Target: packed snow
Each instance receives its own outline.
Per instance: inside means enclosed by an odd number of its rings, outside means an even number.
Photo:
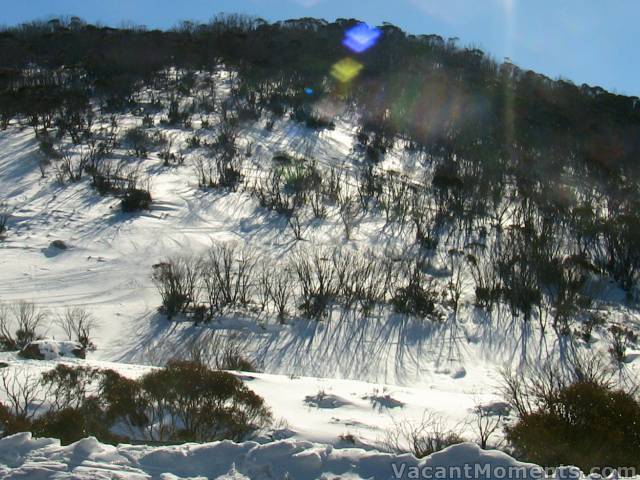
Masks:
[[[543,478],[544,471],[535,465],[518,462],[500,451],[483,451],[476,444],[466,443],[453,446],[419,461],[411,455],[394,455],[353,448],[337,449],[331,446],[298,440],[283,440],[260,444],[255,442],[235,443],[227,441],[204,444],[189,444],[160,447],[125,445],[111,446],[100,443],[94,438],[86,438],[64,448],[54,439],[33,439],[30,433],[21,433],[0,440],[0,479],[37,478],[76,479],[114,478],[134,480],[152,478],[166,479],[193,478],[217,480],[245,480],[289,479],[294,480],[367,479],[386,480],[430,477],[414,477],[415,473],[459,475],[463,478],[483,478],[487,480],[503,478],[505,474],[517,475],[521,479]],[[481,477],[472,476],[478,471],[486,473]]]

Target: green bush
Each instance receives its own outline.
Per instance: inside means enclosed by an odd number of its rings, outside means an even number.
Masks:
[[[139,440],[181,442],[187,441],[242,440],[250,433],[269,424],[272,417],[262,398],[245,386],[242,380],[227,372],[212,370],[200,363],[189,361],[172,361],[165,368],[152,371],[138,380],[127,379],[114,371],[62,365],[44,373],[39,384],[46,392],[46,406],[37,416],[24,414],[33,400],[31,386],[25,384],[17,390],[18,407],[0,405],[0,434],[8,435],[23,431],[31,431],[38,436],[59,438],[63,444],[68,444],[89,436],[96,436],[100,441],[112,443],[134,439]],[[120,432],[128,432],[131,437],[123,437],[112,433],[116,426]],[[18,401],[24,397],[24,403]]]
[[[98,398],[89,398],[78,408],[68,408],[58,411],[51,410],[34,420],[30,429],[36,437],[50,437],[59,439],[63,445],[67,445],[92,435],[107,443],[115,443],[125,439],[112,434],[109,429],[110,424],[105,421],[104,413],[100,408]]]
[[[209,441],[225,439],[241,440],[252,431],[263,427],[271,420],[271,415],[262,398],[246,387],[240,379],[230,373],[211,370],[200,363],[189,361],[172,361],[164,369],[151,372],[142,377],[139,382],[140,388],[138,406],[142,408],[162,426],[162,431],[158,430],[152,433],[158,440]]]
[[[631,467],[640,468],[640,404],[629,394],[594,381],[580,381],[563,387],[548,395],[538,409],[522,415],[516,424],[507,430],[507,437],[515,449],[515,453],[521,458],[545,466],[576,465],[586,472],[595,467]]]

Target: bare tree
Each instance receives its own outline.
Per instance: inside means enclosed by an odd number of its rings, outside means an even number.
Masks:
[[[345,236],[347,240],[351,240],[352,232],[355,225],[356,213],[356,205],[354,200],[350,196],[346,196],[340,198],[340,209],[339,211],[341,220],[343,224],[345,232]]]
[[[302,231],[302,227],[299,216],[297,212],[294,212],[287,218],[288,224],[292,231],[296,240],[303,240]]]
[[[489,441],[499,430],[502,425],[504,410],[499,408],[493,408],[489,405],[483,405],[478,403],[473,407],[472,415],[469,421],[470,426],[474,428],[476,432],[479,446],[483,449],[487,449],[489,446]]]
[[[46,313],[38,310],[34,304],[25,302],[21,302],[9,308],[0,304],[0,345],[3,349],[10,350],[20,350],[30,342],[39,338],[38,329],[41,328],[46,318]]]
[[[94,317],[88,312],[80,307],[71,307],[66,309],[65,313],[57,318],[56,324],[61,328],[68,339],[76,341],[82,345],[84,349],[94,350],[95,346],[91,340],[91,334],[96,325]]]
[[[40,381],[39,377],[29,371],[23,372],[10,371],[7,369],[3,369],[0,375],[0,394],[4,398],[10,414],[14,416],[17,420],[24,422],[28,422],[34,418],[42,406],[42,402],[39,400],[38,395],[40,388]]]
[[[269,293],[271,299],[276,308],[278,319],[283,324],[287,316],[287,309],[291,296],[291,278],[286,270],[277,273],[273,276],[271,286]]]
[[[250,303],[254,285],[254,272],[256,261],[247,249],[239,249],[235,244],[219,244],[212,247],[201,271],[202,281],[209,305],[211,314],[222,311],[227,307],[234,307],[240,305],[245,306]]]

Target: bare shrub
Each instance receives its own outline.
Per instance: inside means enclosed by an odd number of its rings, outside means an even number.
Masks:
[[[217,138],[209,148],[210,154],[215,166],[215,179],[211,182],[214,186],[229,189],[235,191],[242,180],[242,161],[237,144],[238,131],[231,121],[224,121],[220,129]]]
[[[199,265],[197,260],[192,258],[177,257],[155,265],[153,267],[152,279],[162,299],[162,308],[166,315],[170,318],[179,313],[186,313],[189,307],[196,304],[198,300],[198,273]]]
[[[615,324],[610,326],[609,331],[611,335],[609,351],[611,357],[616,364],[619,365],[623,364],[625,360],[627,348],[637,343],[639,337],[631,329],[617,324]]]
[[[94,317],[87,311],[80,307],[68,307],[63,315],[59,316],[56,322],[69,340],[76,341],[82,345],[83,349],[92,350],[96,348],[91,339],[92,332],[96,325]]]
[[[293,260],[292,265],[297,277],[299,288],[299,301],[298,306],[303,313],[308,317],[314,319],[319,320],[327,316],[328,311],[335,294],[335,274],[333,264],[329,256],[325,255],[321,252],[316,252],[310,255],[302,253],[297,255]]]
[[[255,285],[254,274],[256,261],[247,249],[240,249],[234,244],[219,244],[213,246],[209,252],[201,273],[204,290],[209,307],[211,315],[222,312],[227,308],[241,306],[246,306],[250,303]]]
[[[351,240],[352,236],[352,232],[355,225],[356,215],[356,205],[354,200],[350,196],[346,196],[340,198],[339,204],[340,208],[339,209],[340,218],[344,227],[345,235],[346,240]]]
[[[257,197],[259,202],[262,207],[275,211],[288,217],[292,215],[295,209],[295,201],[294,197],[285,193],[282,187],[282,175],[280,170],[271,170],[267,176],[257,179],[252,189],[252,193]]]
[[[425,412],[420,422],[416,423],[412,423],[408,421],[395,422],[392,427],[385,432],[385,437],[382,442],[385,450],[395,453],[411,453],[418,458],[422,458],[464,441],[460,434],[454,429],[447,428],[446,423],[443,418],[433,412]]]
[[[121,201],[121,207],[124,212],[131,212],[150,208],[152,197],[150,191],[150,183],[149,179],[141,179],[141,178],[137,169],[133,169],[126,175],[126,184]]]
[[[21,302],[9,308],[4,305],[0,305],[0,346],[5,350],[20,350],[31,342],[40,338],[38,331],[43,325],[46,319],[46,312],[38,310],[34,304],[25,302]]]
[[[207,187],[211,188],[215,187],[217,183],[216,174],[216,166],[213,158],[202,156],[200,155],[195,157],[194,162],[194,167],[198,182],[198,187]]]
[[[318,219],[325,219],[327,216],[327,208],[324,201],[324,195],[321,191],[317,190],[312,190],[309,197],[309,201],[314,217]]]
[[[299,215],[295,210],[287,219],[288,226],[289,226],[296,240],[303,240],[303,230]]]
[[[490,405],[485,405],[478,403],[474,407],[469,422],[470,426],[474,428],[477,435],[477,444],[483,449],[490,448],[490,439],[502,428],[504,416],[506,412],[503,408]]]
[[[436,208],[432,205],[432,201],[427,195],[420,191],[414,191],[412,198],[411,214],[411,218],[414,224],[416,232],[416,243],[427,250],[435,250],[439,242],[438,227],[439,229],[437,212]]]
[[[368,315],[377,303],[384,303],[392,282],[393,270],[391,261],[377,258],[371,251],[359,254],[346,250],[334,250],[332,257],[336,281],[336,293],[347,308],[358,307],[364,316]]]
[[[464,285],[464,274],[465,258],[464,254],[461,250],[451,249],[448,253],[449,267],[451,274],[446,287],[450,303],[455,315],[457,315],[460,301]]]
[[[431,317],[435,318],[437,295],[432,278],[428,277],[421,273],[419,265],[415,265],[411,266],[407,276],[409,277],[408,283],[397,287],[391,300],[396,312],[420,317],[422,318]]]
[[[92,163],[94,156],[98,153],[94,145],[83,145],[82,147],[67,150],[61,153],[61,157],[54,165],[56,173],[56,177],[59,183],[63,183],[66,181],[73,182],[77,182],[81,180],[83,175],[87,169]]]
[[[292,295],[291,286],[291,278],[287,270],[275,273],[272,279],[269,291],[269,296],[276,310],[278,320],[282,323],[286,320],[288,307]]]
[[[4,400],[8,412],[11,418],[6,419],[11,425],[4,424],[4,431],[14,433],[21,431],[29,430],[21,427],[28,427],[31,420],[35,417],[42,406],[42,402],[40,396],[40,381],[38,377],[28,371],[24,372],[11,372],[4,368],[0,374],[0,394]]]
[[[205,335],[194,337],[190,340],[185,356],[180,358],[180,360],[186,360],[209,366],[217,370],[225,370],[254,372],[258,371],[256,365],[249,359],[244,354],[242,346],[236,339],[231,336],[214,335],[213,336]]]
[[[125,132],[123,139],[124,144],[129,148],[135,157],[141,158],[145,158],[151,149],[160,146],[164,145],[167,141],[163,134],[159,131],[150,133],[141,127],[133,127]]]
[[[465,258],[475,287],[475,305],[485,309],[490,312],[500,299],[501,291],[501,285],[499,277],[493,265],[496,260],[496,250],[493,248],[488,248],[483,244],[476,243],[471,246],[473,251],[467,254]]]

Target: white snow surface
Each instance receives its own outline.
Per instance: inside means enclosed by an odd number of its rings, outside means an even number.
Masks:
[[[302,480],[325,479],[369,479],[384,480],[398,478],[412,478],[410,472],[417,467],[424,471],[427,466],[435,472],[438,467],[473,465],[488,467],[498,475],[509,468],[525,473],[518,478],[541,478],[534,475],[541,470],[532,464],[520,463],[500,451],[483,451],[473,443],[458,444],[419,461],[411,455],[394,455],[353,448],[338,449],[330,446],[299,440],[283,440],[260,444],[255,442],[235,443],[226,441],[203,444],[189,444],[159,447],[124,445],[113,446],[102,444],[92,436],[65,447],[60,446],[59,441],[51,439],[34,439],[30,433],[21,433],[0,440],[0,478],[61,479],[169,479],[188,478],[230,480],[256,480],[279,479]],[[486,479],[500,478],[489,473]]]

